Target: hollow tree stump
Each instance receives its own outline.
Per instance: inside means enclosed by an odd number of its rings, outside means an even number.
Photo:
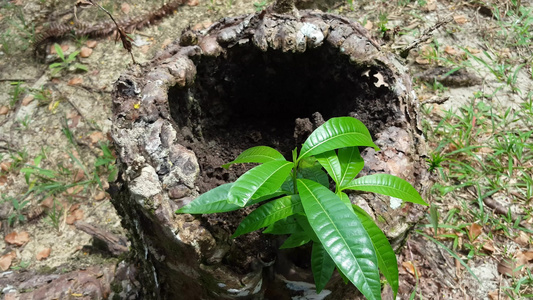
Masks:
[[[418,126],[418,103],[406,70],[393,55],[382,51],[361,26],[336,15],[312,11],[285,10],[290,14],[278,14],[271,9],[259,13],[222,19],[203,32],[186,32],[145,66],[135,66],[120,77],[114,87],[112,136],[116,145],[121,175],[114,187],[113,203],[122,217],[141,271],[145,298],[185,299],[284,299],[311,292],[312,286],[300,282],[312,282],[307,248],[285,251],[278,250],[281,240],[256,232],[232,240],[228,239],[242,218],[250,212],[249,208],[230,213],[199,216],[175,215],[175,210],[212,188],[235,179],[246,170],[247,166],[234,166],[228,171],[219,166],[234,159],[241,151],[253,146],[268,145],[289,156],[291,149],[325,119],[336,116],[354,116],[367,125],[381,151],[366,149],[362,154],[366,162],[363,174],[385,172],[404,178],[422,191],[427,177],[422,159],[425,143]],[[393,211],[389,205],[390,197],[353,193],[350,198],[374,216],[381,216],[377,222],[396,247],[401,243],[409,229],[423,214],[423,208],[409,205]],[[335,277],[322,293],[330,299],[355,299],[354,287],[341,284]]]

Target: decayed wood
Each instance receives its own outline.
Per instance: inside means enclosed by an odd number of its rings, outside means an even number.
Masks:
[[[114,255],[119,255],[123,253],[128,251],[127,242],[126,238],[122,236],[116,235],[98,228],[98,227],[82,221],[76,221],[74,224],[77,229],[81,230],[106,244],[109,251]]]
[[[122,217],[141,271],[145,298],[171,298],[178,294],[184,299],[256,299],[290,296],[310,288],[303,286],[299,292],[291,291],[297,281],[310,280],[310,269],[297,264],[296,260],[305,257],[306,247],[295,252],[278,252],[279,241],[254,232],[236,240],[229,239],[236,222],[250,211],[210,216],[175,215],[175,210],[194,199],[206,185],[221,184],[238,175],[218,168],[225,158],[231,156],[238,143],[248,141],[261,143],[269,138],[269,130],[263,132],[247,131],[228,149],[210,150],[209,130],[220,130],[240,120],[237,110],[245,102],[276,113],[276,106],[299,100],[302,107],[312,102],[321,107],[302,116],[301,124],[314,124],[305,118],[322,109],[328,109],[327,115],[350,115],[361,119],[369,128],[381,150],[366,149],[362,154],[366,162],[364,174],[383,172],[401,177],[412,183],[424,194],[427,177],[421,156],[425,151],[425,142],[418,125],[418,103],[406,70],[394,55],[381,51],[378,43],[370,38],[363,27],[339,16],[311,11],[284,14],[271,8],[259,13],[222,19],[203,32],[189,31],[155,56],[152,61],[143,66],[134,66],[116,82],[113,94],[113,121],[112,136],[116,145],[121,175],[110,191],[113,203]],[[400,245],[408,231],[425,213],[422,207],[407,205],[394,211],[389,205],[390,197],[353,193],[349,197],[375,217],[381,216],[378,223],[396,247]],[[353,289],[345,291],[338,278],[327,288],[336,287],[331,299],[356,299]],[[327,106],[320,105],[307,90],[329,78],[333,88],[315,89],[324,95]],[[295,84],[274,95],[286,98],[278,101],[260,94],[275,92],[276,84],[283,85],[285,79],[277,81],[281,73]],[[281,69],[290,66],[300,68],[306,64],[314,66],[294,73]],[[231,130],[210,135],[223,140],[225,136],[239,135]],[[250,87],[241,81],[263,78]],[[239,101],[240,93],[253,93]],[[220,161],[219,165],[205,165],[210,161]],[[286,143],[272,138],[282,148]],[[299,94],[306,94],[306,99],[298,99]],[[302,137],[290,134],[289,139]],[[248,130],[244,123],[240,128]]]

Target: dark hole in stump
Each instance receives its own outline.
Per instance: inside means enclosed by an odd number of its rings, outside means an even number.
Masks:
[[[184,135],[185,144],[195,152],[201,166],[201,177],[198,182],[202,193],[223,183],[233,181],[247,169],[235,165],[229,173],[219,166],[234,159],[240,152],[254,146],[263,145],[274,147],[290,159],[291,150],[300,145],[295,142],[295,119],[300,118],[310,118],[313,113],[319,112],[325,120],[333,117],[351,115],[359,119],[374,133],[378,132],[397,117],[391,103],[396,96],[385,86],[376,87],[378,79],[375,75],[380,73],[387,82],[390,71],[384,68],[360,66],[350,63],[350,58],[328,44],[300,53],[287,53],[277,50],[263,52],[251,44],[229,48],[226,56],[196,58],[197,76],[193,85],[185,88],[174,87],[169,90],[169,103],[172,117],[181,129],[187,127],[192,135]]]

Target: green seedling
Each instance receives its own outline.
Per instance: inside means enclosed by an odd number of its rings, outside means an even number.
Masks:
[[[100,147],[102,151],[102,155],[96,159],[94,165],[97,171],[95,174],[99,174],[107,171],[108,176],[107,181],[112,182],[115,180],[118,173],[118,169],[115,164],[116,159],[109,147],[108,143],[101,142]],[[95,176],[98,180],[99,182],[98,176]],[[101,182],[100,185],[101,187]]]
[[[66,58],[61,48],[58,44],[54,44],[54,47],[61,61],[62,62],[53,63],[48,66],[51,70],[51,75],[56,76],[64,70],[68,70],[77,71],[77,70],[86,71],[88,70],[86,66],[82,64],[75,62],[77,57],[80,52],[79,50],[72,53]]]
[[[254,6],[257,13],[258,12],[264,10],[265,8],[268,4],[268,0],[261,0],[263,1],[253,3]]]
[[[406,180],[387,174],[375,174],[354,179],[363,168],[364,162],[357,148],[367,146],[379,150],[372,140],[369,131],[361,121],[351,117],[331,118],[312,133],[304,143],[299,152],[295,148],[292,153],[293,162],[288,161],[275,149],[264,146],[254,147],[244,151],[233,161],[222,167],[228,168],[231,164],[244,163],[260,163],[232,183],[224,184],[203,194],[186,206],[179,209],[176,213],[207,214],[232,211],[257,203],[264,202],[241,222],[232,238],[266,227],[265,233],[276,234],[290,234],[280,248],[292,248],[312,242],[311,264],[318,294],[325,287],[336,267],[340,275],[352,282],[368,299],[381,299],[380,270],[396,295],[399,283],[396,257],[386,237],[368,214],[357,205],[352,205],[345,191],[350,190],[379,193],[404,201],[427,205],[416,190]],[[329,175],[335,184],[335,191],[330,190]]]
[[[14,107],[16,103],[20,100],[22,95],[24,94],[26,90],[24,86],[22,86],[23,82],[21,81],[15,81],[17,82],[12,82],[11,84],[13,87],[12,91],[10,92],[11,98],[10,102],[9,100],[9,105],[10,107]]]
[[[3,201],[11,201],[14,210],[8,217],[8,223],[11,227],[12,226],[17,222],[21,222],[25,221],[25,217],[22,213],[24,207],[30,202],[27,200],[20,202],[17,198],[13,197],[8,197],[3,199],[5,200]]]
[[[59,205],[60,209],[58,211],[56,201],[54,198],[53,206],[51,210],[48,213],[47,217],[48,217],[45,221],[50,225],[58,232],[60,232],[61,218],[63,214],[63,209],[61,205]]]

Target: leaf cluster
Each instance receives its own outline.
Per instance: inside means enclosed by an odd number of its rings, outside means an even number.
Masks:
[[[244,151],[234,161],[222,166],[226,168],[235,163],[259,163],[259,165],[246,172],[233,183],[224,184],[203,194],[186,206],[179,209],[177,213],[206,214],[231,211],[260,202],[264,203],[247,216],[240,224],[232,237],[236,237],[266,227],[264,233],[289,236],[280,248],[293,248],[312,242],[311,264],[318,294],[325,286],[336,268],[346,282],[350,281],[369,299],[381,299],[380,270],[396,295],[398,288],[398,270],[395,254],[386,237],[373,220],[364,210],[350,202],[345,190],[353,190],[379,193],[410,202],[427,205],[416,190],[406,180],[387,174],[378,174],[355,178],[365,165],[358,147],[367,146],[380,150],[374,143],[366,126],[360,121],[351,117],[331,118],[312,133],[299,150],[293,149],[293,160],[289,161],[275,149],[265,146],[254,147]],[[335,183],[335,191],[330,190],[330,177]]]
[[[84,71],[88,71],[87,66],[76,62],[76,58],[80,52],[79,50],[71,53],[66,57],[61,48],[58,44],[54,44],[54,47],[61,61],[54,63],[50,64],[49,67],[51,70],[51,76],[55,76],[62,72],[65,69],[69,70],[71,69],[75,71],[79,70]]]

